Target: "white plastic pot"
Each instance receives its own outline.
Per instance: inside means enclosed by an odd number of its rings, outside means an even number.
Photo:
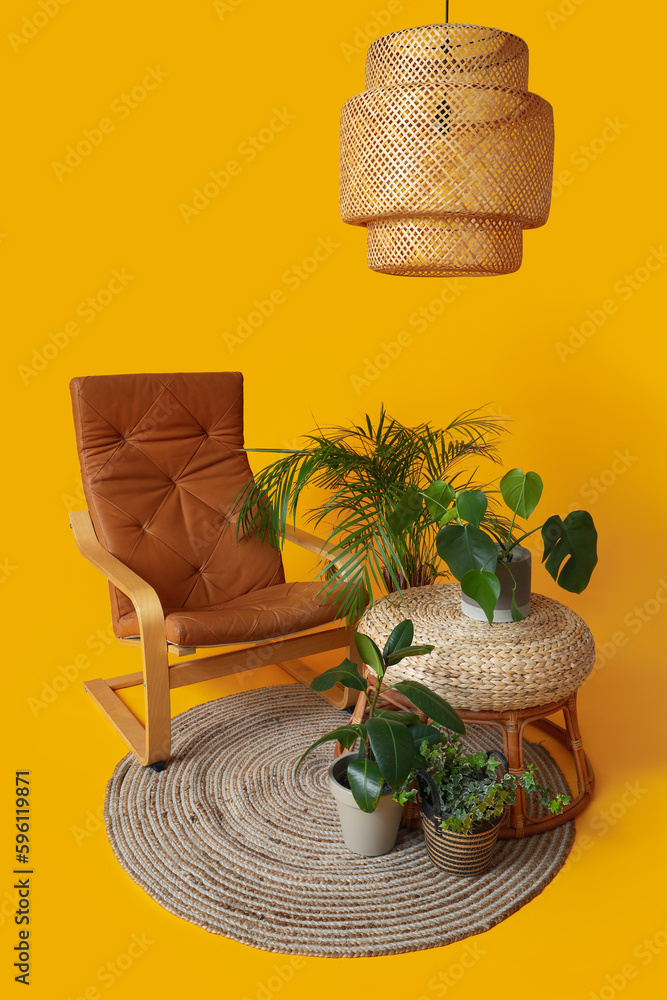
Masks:
[[[355,758],[356,754],[345,754],[335,759],[328,768],[328,780],[330,790],[336,802],[340,818],[345,845],[352,852],[369,858],[386,854],[394,847],[398,834],[403,808],[400,804],[392,801],[391,793],[382,794],[374,812],[370,813],[363,812],[356,803],[351,790],[340,784],[337,779],[346,772],[348,761]]]

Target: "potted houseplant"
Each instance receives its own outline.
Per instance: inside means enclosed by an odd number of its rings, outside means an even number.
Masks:
[[[436,550],[461,585],[463,613],[472,618],[494,622],[520,621],[530,612],[531,553],[519,543],[541,529],[545,567],[562,589],[580,594],[587,586],[597,561],[597,532],[590,514],[582,510],[571,511],[564,519],[557,515],[550,516],[540,526],[516,535],[517,517],[529,518],[541,499],[543,484],[538,473],[512,469],[499,481],[500,493],[512,516],[502,520],[489,511],[489,501],[486,493],[478,489],[443,492],[439,500],[441,507],[440,527],[436,539]]]
[[[281,456],[259,472],[238,497],[237,535],[254,534],[278,548],[283,544],[288,523],[293,521],[309,488],[326,491],[306,514],[310,523],[327,527],[326,548],[334,555],[321,567],[322,597],[337,601],[339,616],[355,625],[373,595],[373,586],[384,593],[432,583],[443,573],[434,542],[440,525],[442,491],[453,496],[457,488],[470,485],[470,476],[460,468],[464,459],[487,457],[497,462],[496,443],[503,424],[472,409],[462,413],[444,428],[434,428],[429,422],[406,428],[382,409],[376,423],[367,415],[363,423],[315,430],[304,438],[304,446],[296,449],[245,449],[254,452],[270,452]]]
[[[407,680],[390,684],[387,680],[387,671],[405,657],[422,655],[432,651],[432,645],[412,646],[413,626],[411,620],[404,620],[391,631],[382,652],[369,636],[355,634],[356,646],[362,660],[376,675],[376,682],[369,698],[365,721],[339,727],[316,740],[304,753],[296,765],[296,772],[310,752],[327,741],[337,741],[350,751],[358,743],[358,749],[335,759],[328,769],[329,788],[337,804],[346,846],[355,853],[365,856],[379,856],[391,850],[397,837],[403,805],[392,797],[392,793],[401,789],[418,760],[420,747],[430,739],[441,738],[436,727],[420,724],[418,715],[405,711],[384,710],[377,707],[381,689],[398,691],[423,713],[449,730],[462,734],[465,730],[462,720],[446,701],[419,682]],[[312,681],[311,688],[316,691],[328,690],[338,682],[366,694],[370,687],[355,663],[346,658],[341,664],[322,673]]]
[[[394,794],[399,805],[415,800],[419,794],[421,816],[428,855],[435,866],[451,874],[471,876],[479,874],[488,867],[500,828],[505,820],[508,808],[515,803],[519,788],[526,794],[538,793],[541,804],[557,815],[571,800],[570,795],[554,794],[536,781],[533,765],[528,765],[520,776],[508,773],[508,763],[501,752],[465,752],[457,735],[441,732],[423,741],[420,747],[421,765],[416,765],[403,787]],[[497,774],[502,762],[505,774]]]

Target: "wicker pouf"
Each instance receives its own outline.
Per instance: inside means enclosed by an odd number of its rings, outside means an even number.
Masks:
[[[501,729],[504,753],[510,763],[510,773],[522,774],[524,728],[529,724],[553,737],[571,752],[577,772],[578,793],[561,815],[538,818],[529,815],[522,791],[505,827],[500,830],[500,837],[520,837],[549,829],[576,816],[590,801],[594,779],[590,762],[584,752],[578,725],[576,700],[577,690],[594,667],[595,651],[593,636],[584,621],[568,608],[545,596],[532,594],[530,615],[521,622],[490,625],[467,618],[460,609],[460,587],[451,584],[415,588],[385,597],[366,611],[356,630],[372,637],[381,649],[392,628],[404,618],[414,621],[414,643],[429,643],[435,646],[431,655],[405,659],[391,669],[391,681],[413,679],[427,685],[451,703],[465,721],[493,725]],[[406,700],[393,691],[383,696],[388,704],[405,707]],[[365,709],[365,698],[361,695],[353,717],[360,720]],[[546,717],[562,711],[565,726],[559,726]],[[371,685],[375,676],[366,671]]]
[[[578,615],[559,603],[541,595],[532,594],[530,615],[521,622],[490,625],[467,618],[460,609],[460,587],[450,584],[416,588],[383,598],[366,611],[356,630],[370,636],[382,648],[391,629],[400,621],[409,618],[414,622],[414,643],[430,643],[436,647],[430,655],[405,659],[391,669],[392,680],[416,680],[426,684],[460,710],[480,711],[528,708],[556,701],[576,691],[592,670],[595,658],[594,640],[588,627]]]

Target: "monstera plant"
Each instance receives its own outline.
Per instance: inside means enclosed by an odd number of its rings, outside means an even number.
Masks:
[[[519,621],[524,617],[530,602],[530,553],[519,544],[534,533],[541,531],[545,568],[560,587],[569,592],[580,593],[587,587],[597,560],[597,534],[591,514],[582,510],[571,511],[565,518],[555,515],[548,517],[542,524],[527,531],[519,530],[517,518],[530,518],[541,499],[543,483],[539,475],[516,468],[509,471],[500,481],[500,493],[512,516],[506,527],[488,513],[488,496],[481,490],[446,490],[440,497],[441,507],[440,528],[436,540],[437,551],[461,585],[464,597],[462,608],[478,606],[491,624],[504,585],[509,618],[494,619]],[[524,593],[516,600],[520,589]]]

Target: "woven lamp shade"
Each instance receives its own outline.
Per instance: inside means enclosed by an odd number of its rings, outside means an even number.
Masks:
[[[551,197],[554,137],[552,108],[544,99],[528,91],[528,47],[522,39],[496,29],[460,24],[435,24],[398,31],[377,39],[368,49],[364,92],[348,99],[341,113],[340,204],[342,221],[367,228],[368,266],[375,271],[392,275],[425,276],[499,275],[517,271],[522,259],[523,229],[541,227],[548,218]]]

